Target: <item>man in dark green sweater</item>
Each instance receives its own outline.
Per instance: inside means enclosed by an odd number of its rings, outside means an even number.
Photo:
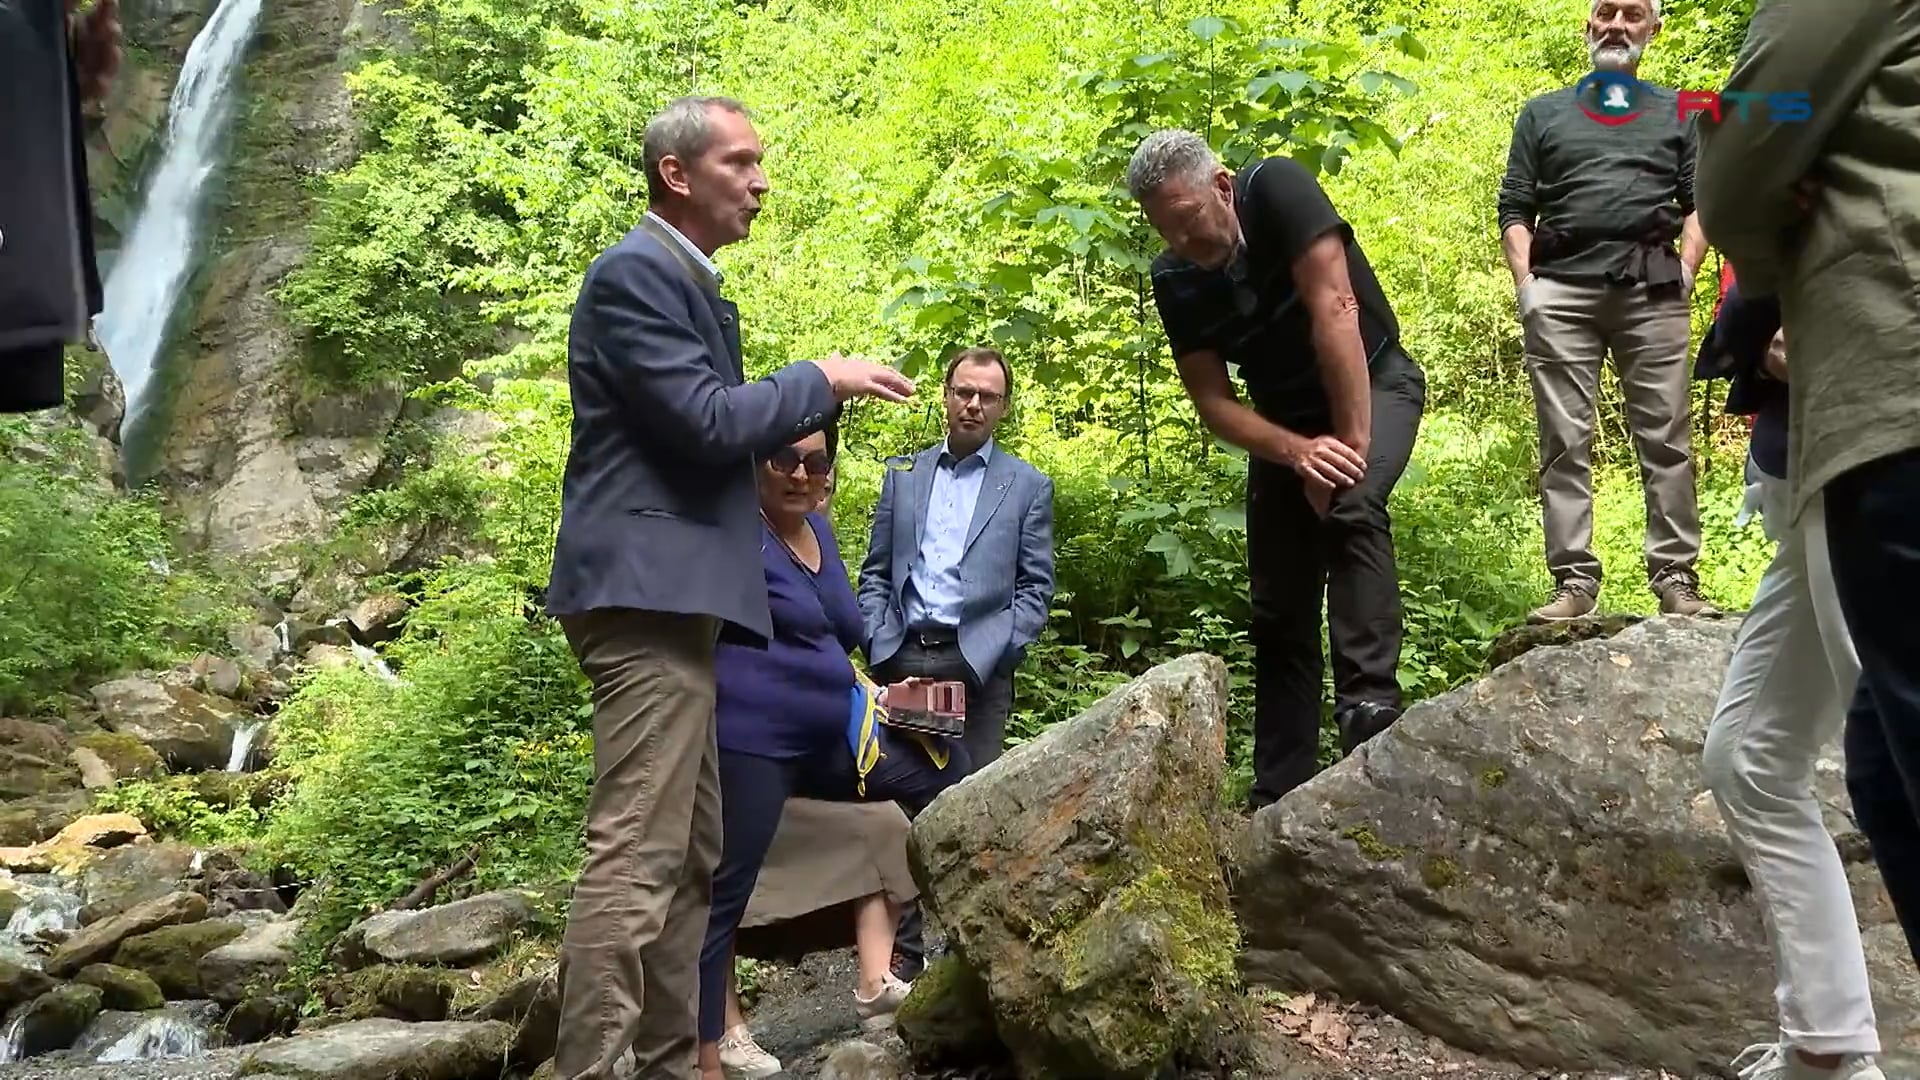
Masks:
[[[1689,294],[1707,246],[1693,214],[1693,126],[1680,121],[1675,93],[1634,78],[1643,51],[1660,26],[1659,0],[1594,0],[1586,30],[1594,71],[1575,85],[1527,101],[1516,121],[1507,169],[1498,200],[1504,254],[1513,275],[1540,435],[1540,479],[1547,561],[1556,585],[1546,604],[1532,612],[1534,622],[1572,619],[1593,611],[1603,570],[1592,548],[1593,523],[1590,457],[1601,360],[1610,351],[1619,377],[1647,494],[1646,570],[1664,613],[1696,614],[1706,610],[1695,571],[1700,535],[1688,426]]]

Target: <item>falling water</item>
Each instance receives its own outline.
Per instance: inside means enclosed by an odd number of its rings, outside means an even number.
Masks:
[[[0,1033],[0,1063],[16,1062],[21,1059],[20,1038],[24,1024],[24,1006],[21,1011]]]
[[[190,1056],[203,1052],[208,1046],[208,1032],[205,1026],[193,1020],[170,1015],[157,1015],[145,1020],[136,1028],[107,1048],[96,1060],[100,1063],[116,1063]]]
[[[354,642],[350,647],[351,653],[369,670],[384,681],[395,684],[399,681],[397,676],[378,653],[370,647]]]
[[[245,724],[235,728],[229,759],[225,771],[231,773],[246,772],[252,750],[258,736],[265,726],[266,721],[262,720]]]
[[[192,43],[170,100],[165,148],[159,166],[147,183],[143,202],[127,240],[118,253],[105,285],[105,303],[96,330],[122,383],[129,417],[135,416],[163,343],[166,329],[191,268],[204,185],[217,168],[222,137],[232,112],[233,84],[262,6],[262,0],[223,0]]]
[[[27,901],[13,912],[0,932],[0,960],[30,967],[39,967],[39,961],[29,943],[46,931],[70,931],[78,928],[81,900],[77,892],[52,877],[41,875],[26,875],[9,879],[9,889]]]

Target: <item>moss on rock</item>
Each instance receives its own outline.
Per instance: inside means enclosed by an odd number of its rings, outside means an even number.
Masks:
[[[108,964],[92,964],[82,969],[75,977],[75,982],[96,987],[102,992],[104,1008],[112,1010],[136,1012],[162,1008],[166,999],[161,988],[153,978],[140,971]]]
[[[222,920],[208,920],[162,928],[127,939],[119,946],[114,963],[119,966],[143,972],[150,976],[168,998],[179,1000],[205,997],[198,973],[198,962],[205,954],[239,937],[245,930],[239,923]]]
[[[414,1022],[432,1022],[446,1019],[451,1011],[460,976],[448,969],[406,965],[375,965],[357,971],[326,977],[317,988],[322,1002],[342,1020],[385,1018]]]
[[[1390,861],[1402,858],[1405,853],[1403,849],[1386,843],[1379,839],[1370,826],[1356,825],[1343,830],[1341,836],[1355,843],[1365,857],[1377,861]]]
[[[960,957],[950,953],[937,958],[913,983],[913,989],[895,1015],[897,1031],[917,1061],[930,1066],[963,1066],[997,1054],[999,1041],[986,988],[976,972]]]
[[[131,735],[122,733],[100,732],[80,737],[74,742],[77,747],[89,750],[101,758],[112,771],[117,780],[153,778],[164,774],[166,770],[157,752]]]

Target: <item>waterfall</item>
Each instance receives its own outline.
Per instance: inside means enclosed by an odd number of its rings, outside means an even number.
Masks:
[[[272,627],[281,654],[288,654],[292,652],[292,646],[289,627],[287,619],[283,618]]]
[[[208,1032],[205,1026],[194,1020],[165,1014],[146,1019],[136,1028],[111,1045],[96,1059],[98,1063],[117,1063],[198,1055],[208,1048]]]
[[[21,1052],[20,1039],[24,1022],[25,1009],[23,1005],[21,1010],[0,1034],[0,1063],[16,1062],[21,1060]]]
[[[398,678],[377,651],[367,646],[357,643],[352,643],[349,650],[364,666],[378,677],[390,683],[398,683]]]
[[[225,771],[231,773],[246,772],[252,750],[258,736],[266,725],[266,721],[259,720],[236,727],[229,758]]]
[[[217,8],[192,43],[169,102],[165,145],[159,166],[146,183],[144,198],[125,243],[116,256],[104,287],[104,307],[95,329],[124,388],[127,418],[133,420],[162,348],[167,327],[192,266],[204,184],[216,170],[223,135],[232,112],[234,81],[261,9],[262,0],[220,0]]]
[[[44,875],[26,875],[10,879],[9,888],[27,901],[13,912],[0,932],[0,961],[38,968],[39,961],[29,943],[45,931],[74,930],[78,928],[81,899],[75,889],[66,887],[57,879]]]

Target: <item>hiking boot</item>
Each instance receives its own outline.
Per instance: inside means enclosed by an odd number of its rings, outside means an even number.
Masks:
[[[762,1080],[782,1073],[782,1062],[757,1045],[747,1027],[742,1025],[727,1031],[717,1045],[717,1049],[725,1080]]]
[[[1660,612],[1664,615],[1712,615],[1718,613],[1699,591],[1698,579],[1691,571],[1675,569],[1664,572],[1653,581],[1650,587],[1660,601]]]
[[[1865,1055],[1846,1055],[1835,1069],[1825,1069],[1812,1066],[1780,1044],[1760,1044],[1748,1047],[1732,1064],[1741,1080],[1888,1080],[1870,1057]]]
[[[1567,581],[1556,586],[1547,603],[1533,610],[1528,617],[1528,623],[1540,624],[1572,620],[1590,614],[1596,606],[1595,590],[1583,583]]]
[[[1351,754],[1357,748],[1392,725],[1401,716],[1401,710],[1393,706],[1380,703],[1362,702],[1342,710],[1335,718],[1340,737],[1343,756]]]

